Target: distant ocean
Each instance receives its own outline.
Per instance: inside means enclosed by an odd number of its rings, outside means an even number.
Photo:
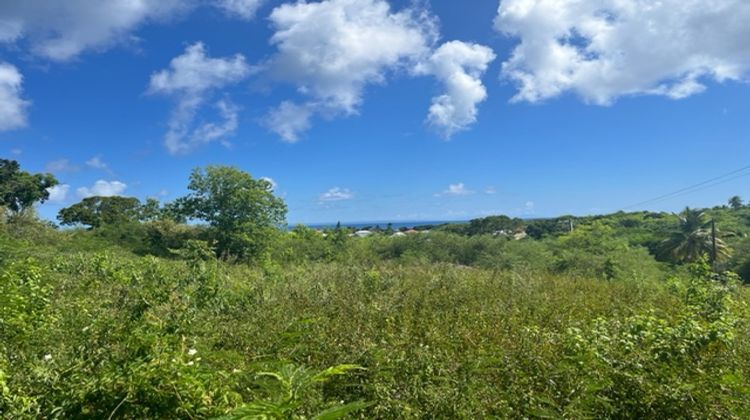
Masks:
[[[341,222],[341,226],[344,227],[359,229],[378,226],[384,229],[390,224],[395,231],[404,228],[413,228],[419,226],[425,226],[430,225],[435,226],[447,224],[457,224],[468,223],[468,221],[453,221],[401,221],[393,222],[383,221],[361,222],[355,222],[349,223]],[[325,223],[323,224],[309,224],[308,227],[315,229],[328,229],[335,228],[337,223]],[[294,227],[294,225],[289,225],[290,229]]]

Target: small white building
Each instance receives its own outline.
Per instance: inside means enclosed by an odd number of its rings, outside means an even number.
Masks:
[[[356,232],[355,231],[354,235],[361,238],[366,237],[373,235],[373,232],[372,232],[368,230],[360,230]]]

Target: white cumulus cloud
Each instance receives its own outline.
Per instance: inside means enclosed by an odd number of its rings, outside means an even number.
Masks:
[[[266,122],[287,141],[297,141],[301,132],[309,128],[309,119],[314,112],[328,116],[356,114],[361,103],[365,85],[385,83],[388,73],[412,66],[422,56],[428,53],[437,35],[435,22],[426,12],[411,7],[394,13],[386,0],[327,0],[319,2],[300,2],[281,5],[274,9],[269,18],[274,30],[271,42],[278,50],[267,65],[268,73],[278,80],[289,82],[297,86],[299,92],[310,99],[306,105],[283,104],[271,114]],[[291,113],[295,114],[294,124],[286,124],[279,116]]]
[[[220,122],[207,122],[196,125],[194,121],[197,113],[205,103],[213,92],[240,81],[249,75],[251,69],[241,54],[230,57],[218,58],[209,57],[203,44],[199,42],[187,47],[183,54],[172,59],[169,68],[158,72],[151,76],[149,92],[155,94],[164,94],[176,98],[177,104],[170,118],[168,131],[165,137],[165,145],[170,153],[175,154],[185,153],[202,144],[222,139],[234,133],[237,128],[238,108],[225,98],[214,103]]]
[[[25,0],[21,1],[0,1],[0,42],[13,43],[26,39],[32,52],[36,55],[59,61],[68,60],[87,50],[101,50],[123,41],[129,40],[131,32],[146,22],[166,19],[192,6],[194,2],[181,0],[71,0],[59,1],[37,0]]]
[[[119,181],[113,181],[97,180],[92,187],[81,187],[76,190],[79,197],[84,198],[95,196],[102,196],[104,197],[121,195],[127,187],[126,184]]]
[[[29,105],[28,101],[22,98],[22,83],[23,77],[16,67],[7,63],[0,62],[0,131],[5,131],[24,127],[27,123],[27,119],[26,110]],[[2,21],[0,21],[0,27],[2,27]]]
[[[418,65],[416,69],[417,73],[434,75],[443,85],[446,92],[439,96],[433,98],[428,117],[429,123],[443,134],[447,139],[457,132],[467,128],[477,120],[477,105],[486,99],[487,95],[486,89],[482,83],[481,78],[488,66],[495,58],[494,52],[486,46],[458,41],[452,41],[443,44],[435,50],[429,59]]]
[[[320,195],[319,200],[322,202],[338,201],[349,200],[354,198],[354,193],[347,189],[346,188],[334,187],[325,192]]]
[[[571,92],[591,103],[605,105],[624,95],[651,94],[680,99],[706,90],[705,81],[746,80],[750,67],[750,1],[740,0],[501,0],[495,24],[497,30],[520,41],[509,59],[503,63],[503,75],[518,84],[519,90],[513,100],[534,102]]]
[[[238,17],[245,20],[250,20],[254,18],[258,9],[262,6],[265,0],[217,0],[216,5],[230,15]]]
[[[47,202],[53,204],[59,204],[64,202],[70,189],[70,185],[66,184],[60,184],[55,186],[54,186],[47,189],[49,196]]]

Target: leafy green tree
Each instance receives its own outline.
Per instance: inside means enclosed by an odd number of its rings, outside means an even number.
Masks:
[[[60,210],[57,217],[62,225],[74,225],[79,224],[88,226],[92,228],[96,228],[106,225],[119,224],[131,222],[138,222],[141,218],[141,211],[142,207],[140,202],[137,198],[116,196],[107,197],[97,196],[84,198],[82,201],[69,207]]]
[[[49,197],[49,193],[48,189],[58,184],[57,180],[53,175],[48,173],[42,174],[31,174],[21,170],[18,162],[13,160],[0,159],[0,205],[14,213],[19,213],[30,207],[37,202],[45,202]]]
[[[147,198],[146,202],[141,206],[140,211],[140,216],[141,220],[146,221],[160,220],[162,214],[159,201],[154,198]]]
[[[197,168],[192,172],[188,189],[192,191],[188,196],[178,199],[176,204],[184,216],[190,219],[208,222],[210,236],[215,242],[217,254],[222,257],[232,256],[242,259],[259,257],[268,247],[274,234],[278,232],[278,227],[285,222],[287,208],[283,200],[272,194],[272,184],[264,179],[255,179],[249,174],[233,167],[223,166],[209,166],[205,168]]]
[[[680,214],[679,224],[678,229],[673,232],[670,236],[661,243],[661,255],[679,263],[696,262],[707,255],[711,255],[713,249],[715,238],[716,255],[716,260],[725,260],[729,255],[729,249],[725,242],[718,237],[714,238],[708,222],[705,213],[699,210],[687,208]]]
[[[143,204],[140,209],[140,220],[144,222],[159,221],[168,220],[179,224],[183,224],[186,222],[186,218],[183,213],[183,209],[181,209],[179,203],[173,202],[164,203],[163,206],[156,198],[149,198]]]
[[[735,210],[742,208],[744,205],[742,199],[738,196],[732,196],[728,201],[729,207]]]

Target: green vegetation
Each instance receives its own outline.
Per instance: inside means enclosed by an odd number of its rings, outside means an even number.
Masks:
[[[178,210],[187,218],[205,221],[209,227],[208,234],[215,244],[217,253],[225,258],[231,256],[245,259],[258,257],[263,254],[268,246],[268,241],[277,231],[278,225],[284,222],[287,210],[284,201],[272,195],[272,186],[266,179],[255,180],[248,174],[231,167],[210,166],[204,169],[197,169],[192,173],[188,187],[193,193],[177,201]]]
[[[60,211],[58,219],[62,225],[84,225],[93,228],[98,228],[104,225],[112,225],[121,224],[138,221],[141,219],[140,213],[141,207],[140,201],[136,198],[115,196],[111,197],[102,197],[96,196],[83,199],[81,202]]]
[[[232,168],[212,167],[192,173],[189,196],[166,204],[111,197],[87,199],[62,211],[60,219],[86,226],[60,229],[40,221],[29,210],[0,223],[0,418],[318,418],[747,418],[750,414],[750,326],[748,319],[750,260],[750,208],[740,205],[674,214],[644,212],[526,221],[501,216],[396,236],[390,227],[362,239],[343,226],[321,232],[302,226],[282,231],[285,207],[266,182]],[[718,247],[714,248],[710,219],[715,222]],[[186,218],[206,222],[185,224]]]
[[[59,182],[50,174],[31,174],[20,169],[20,165],[15,161],[3,159],[0,159],[0,205],[10,212],[16,214],[27,209],[36,202],[45,202],[49,197],[48,188],[54,187]]]

